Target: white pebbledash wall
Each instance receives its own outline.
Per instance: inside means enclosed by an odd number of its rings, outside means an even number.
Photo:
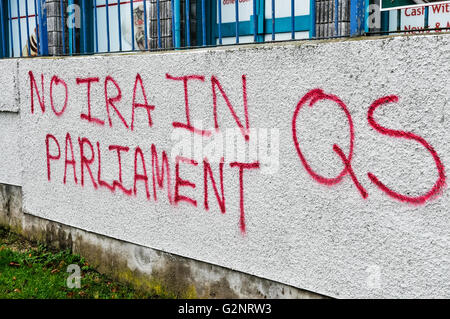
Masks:
[[[450,164],[450,82],[450,35],[433,35],[322,42],[307,42],[162,53],[62,58],[44,58],[0,61],[0,182],[22,186],[26,213],[85,230],[254,275],[333,297],[450,297],[450,194],[446,186],[446,173]],[[165,174],[161,189],[158,183],[163,151],[167,154],[170,173],[170,188]],[[152,148],[157,151],[159,167],[152,165]],[[186,115],[185,96],[190,104]],[[221,135],[225,144],[218,148]]]

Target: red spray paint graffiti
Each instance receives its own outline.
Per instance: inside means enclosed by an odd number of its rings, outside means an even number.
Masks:
[[[351,167],[351,163],[353,154],[354,142],[354,129],[352,117],[347,107],[343,101],[334,95],[324,93],[322,89],[315,89],[308,92],[298,103],[293,115],[292,124],[292,131],[294,143],[299,157],[306,170],[311,176],[315,180],[319,183],[327,185],[334,185],[340,183],[345,175],[350,174],[352,180],[360,192],[363,198],[367,198],[367,193],[358,181]],[[334,178],[328,178],[320,175],[312,170],[312,169],[305,158],[301,150],[296,126],[296,122],[300,111],[305,104],[308,104],[311,108],[316,103],[325,100],[329,100],[338,104],[344,112],[347,118],[349,125],[350,141],[349,154],[347,157],[339,146],[335,145],[333,149],[339,156],[344,164],[343,170]]]
[[[68,100],[68,88],[66,82],[56,76],[53,76],[51,80],[50,87],[50,97],[51,107],[54,112],[56,116],[62,116],[67,106]],[[65,90],[65,99],[64,104],[61,110],[58,112],[55,108],[53,96],[53,86],[56,85],[60,85],[60,84],[64,86]]]
[[[377,100],[370,106],[367,117],[370,126],[380,133],[389,136],[396,138],[400,138],[414,140],[421,144],[432,156],[435,162],[438,173],[438,178],[434,185],[426,194],[419,196],[406,196],[392,190],[380,181],[374,174],[369,172],[368,176],[372,182],[389,196],[400,201],[415,204],[423,204],[428,200],[439,195],[442,191],[446,183],[445,168],[438,155],[434,149],[426,140],[419,136],[409,132],[389,129],[378,124],[373,117],[375,110],[385,104],[394,103],[398,102],[398,96],[386,96]]]
[[[298,155],[304,167],[313,179],[319,183],[327,185],[334,185],[340,183],[345,175],[349,174],[353,182],[364,199],[368,198],[368,193],[358,180],[353,170],[351,163],[353,154],[354,140],[354,129],[351,115],[347,107],[343,101],[334,95],[324,93],[321,89],[315,89],[310,91],[299,101],[293,115],[292,124],[292,132],[294,144]],[[301,151],[296,122],[300,111],[307,102],[311,108],[317,101],[330,100],[338,104],[345,113],[349,123],[350,141],[350,148],[348,157],[337,144],[333,144],[333,149],[340,158],[344,165],[344,168],[336,178],[327,178],[320,175],[313,171]],[[412,133],[401,131],[388,129],[378,124],[374,119],[373,115],[375,110],[382,105],[399,101],[397,96],[387,96],[377,100],[369,107],[367,119],[370,126],[380,133],[391,137],[408,139],[417,141],[430,152],[435,162],[438,173],[438,178],[435,184],[425,195],[419,196],[406,196],[392,190],[384,184],[372,173],[368,172],[368,177],[375,185],[389,196],[397,200],[413,204],[423,204],[434,197],[437,197],[442,191],[446,184],[445,168],[437,153],[434,149],[426,140],[419,136]]]
[[[139,181],[145,185],[145,193],[147,200],[151,199],[149,183],[152,180],[153,194],[153,200],[158,201],[157,188],[162,189],[167,185],[167,194],[168,204],[177,205],[183,202],[196,207],[198,201],[194,196],[181,193],[182,188],[189,188],[194,192],[198,186],[193,182],[181,177],[181,170],[189,169],[188,164],[194,169],[200,164],[191,158],[177,157],[175,163],[175,184],[172,190],[171,169],[169,159],[165,150],[161,151],[159,159],[156,146],[152,143],[150,149],[135,147],[133,164],[134,168],[133,185],[125,185],[125,178],[123,174],[124,156],[129,153],[131,147],[124,145],[108,145],[107,151],[116,153],[118,172],[118,177],[110,182],[104,180],[102,176],[102,148],[100,142],[93,143],[88,137],[78,137],[78,147],[79,157],[76,156],[71,134],[66,132],[65,139],[63,184],[67,183],[68,166],[72,167],[74,184],[78,184],[77,169],[80,171],[81,187],[86,187],[86,176],[88,175],[95,190],[105,188],[114,193],[119,188],[125,196],[137,195]],[[137,73],[134,84],[131,108],[131,120],[129,126],[119,108],[123,101],[122,91],[118,82],[111,76],[107,76],[104,81],[104,90],[106,113],[109,127],[113,127],[112,113],[114,112],[123,125],[133,131],[135,127],[136,111],[141,108],[145,110],[148,118],[148,127],[152,128],[154,123],[151,114],[157,107],[149,105],[142,77]],[[216,75],[211,77],[211,85],[213,96],[211,112],[213,116],[215,130],[219,131],[219,124],[217,91],[219,92],[246,141],[249,141],[249,120],[246,76],[242,75],[243,104],[244,108],[244,122],[239,118],[236,111]],[[208,212],[211,208],[208,198],[208,180],[210,181],[217,203],[217,208],[222,214],[226,213],[225,199],[226,193],[224,182],[224,159],[218,164],[219,180],[213,174],[213,169],[209,160],[205,158],[202,163],[203,180],[204,184],[203,191],[204,209]],[[212,135],[213,131],[203,130],[193,127],[191,123],[188,87],[189,80],[205,81],[205,75],[192,75],[176,77],[166,74],[168,80],[183,82],[186,119],[185,123],[173,122],[173,127],[185,129],[190,132],[208,137]],[[64,80],[55,75],[51,78],[50,87],[50,100],[53,113],[60,118],[68,108],[69,94],[68,86]],[[244,205],[245,186],[243,177],[245,170],[259,168],[259,163],[250,163],[232,162],[229,167],[240,169],[236,175],[239,181],[239,227],[242,233],[246,232]],[[86,78],[76,77],[76,85],[86,85],[87,113],[80,113],[80,120],[104,127],[105,121],[93,115],[94,111],[91,101],[91,95],[92,87],[100,82],[100,77],[92,77]],[[47,134],[45,143],[47,160],[47,178],[51,182],[51,172],[56,169],[51,164],[60,160],[62,151],[57,137],[51,134]],[[44,74],[41,75],[41,88],[39,89],[32,70],[30,71],[31,113],[34,111],[36,96],[43,114],[45,114],[45,107]],[[55,106],[53,98],[53,88],[61,84],[65,90],[64,103],[58,111]],[[144,154],[149,151],[151,156],[151,180],[149,176]],[[139,94],[141,101],[137,102]],[[97,168],[96,176],[93,173]],[[233,186],[234,191],[238,190]]]
[[[172,206],[190,205],[198,208],[198,199],[202,198],[204,211],[218,210],[223,214],[227,213],[226,196],[228,191],[239,191],[239,229],[243,235],[247,232],[245,209],[245,190],[244,173],[248,170],[260,169],[259,161],[249,163],[241,162],[230,162],[230,168],[237,168],[233,174],[239,182],[227,190],[224,180],[225,161],[223,157],[214,170],[209,159],[205,157],[201,163],[189,158],[177,156],[172,170],[175,174],[172,182],[171,165],[166,150],[158,151],[155,144],[145,147],[112,144],[102,148],[100,141],[93,143],[86,137],[78,137],[78,158],[72,140],[72,136],[68,132],[60,139],[65,138],[65,143],[60,144],[58,137],[52,134],[47,134],[45,140],[47,175],[48,181],[54,182],[58,167],[57,162],[63,159],[61,145],[64,145],[64,173],[62,181],[66,185],[68,166],[72,166],[74,184],[78,185],[77,168],[80,174],[80,186],[85,187],[85,175],[88,174],[94,190],[105,188],[114,193],[118,188],[126,196],[138,196],[138,187],[145,186],[145,197],[148,201],[152,200],[149,183],[152,182],[153,194],[153,201],[158,201],[157,190],[167,189],[167,202]],[[352,116],[347,106],[338,96],[326,93],[320,89],[313,89],[302,97],[295,108],[292,119],[292,133],[295,149],[306,172],[318,183],[329,186],[338,185],[348,175],[363,199],[368,198],[368,193],[358,178],[352,166],[354,151],[355,131]],[[343,169],[334,177],[326,177],[313,170],[304,155],[302,148],[302,139],[297,129],[296,124],[301,111],[305,105],[312,107],[320,101],[329,101],[338,105],[347,118],[350,142],[348,153],[344,152],[337,143],[331,147],[343,164]],[[369,125],[378,133],[392,137],[413,140],[422,145],[433,157],[439,177],[434,185],[426,194],[414,197],[401,194],[393,190],[381,182],[373,173],[369,172],[367,176],[374,185],[390,197],[403,202],[415,204],[422,204],[440,195],[445,187],[445,168],[436,151],[425,139],[412,133],[385,128],[373,119],[375,110],[385,104],[398,102],[398,96],[388,96],[376,100],[369,108],[367,118]],[[149,104],[141,75],[136,73],[131,104],[131,117],[129,125],[120,111],[125,103],[119,83],[111,76],[106,76],[103,84],[105,109],[108,120],[109,127],[113,127],[112,112],[119,119],[131,135],[134,130],[136,117],[145,114],[149,129],[157,129],[152,117],[152,112],[156,111],[158,107]],[[35,105],[36,99],[42,112],[35,116],[54,116],[61,119],[69,107],[69,87],[64,80],[55,75],[47,85],[53,113],[45,113],[45,90],[44,75],[41,74],[40,88],[32,71],[30,71],[31,113],[35,114]],[[211,108],[216,134],[221,128],[218,113],[218,92],[245,140],[249,141],[250,122],[248,108],[247,77],[242,75],[243,112],[244,119],[238,118],[237,112],[216,76],[211,76],[212,101]],[[191,123],[188,84],[191,80],[205,82],[205,76],[201,75],[174,76],[166,74],[166,80],[183,82],[185,122],[171,122],[173,127],[186,130],[191,133],[209,137],[215,132],[196,128]],[[80,119],[104,128],[105,121],[94,116],[91,101],[91,89],[101,81],[98,77],[83,78],[77,77],[76,85],[86,84],[87,113],[80,113]],[[102,178],[102,152],[113,152],[118,174],[110,183]],[[203,188],[198,187],[194,181],[182,177],[184,170],[203,174]],[[58,86],[64,88],[64,103],[56,109],[54,101],[54,89]],[[211,203],[208,190],[213,189],[216,201]],[[133,166],[133,174],[123,168]],[[151,179],[149,166],[151,157]],[[137,113],[142,108],[145,112]],[[111,93],[113,85],[115,93]],[[93,173],[97,168],[97,175]],[[248,178],[252,175],[247,172]],[[132,156],[132,160],[126,160]]]
[[[92,78],[78,78],[77,77],[76,82],[78,85],[83,84],[87,84],[87,100],[88,112],[87,114],[81,113],[80,118],[88,121],[94,123],[98,124],[102,126],[104,125],[104,121],[99,119],[92,116],[91,111],[91,87],[92,83],[100,82],[98,77],[94,77]]]

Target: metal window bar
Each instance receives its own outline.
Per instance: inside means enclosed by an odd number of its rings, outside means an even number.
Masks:
[[[77,52],[76,35],[76,19],[75,21],[76,15],[75,6],[72,6],[72,26],[72,39],[73,49],[73,53],[75,53]],[[71,1],[73,5],[73,0],[72,1]]]
[[[29,22],[28,4],[28,0],[25,0],[25,8],[26,18],[27,36],[27,50],[28,56],[31,56],[31,51],[30,47],[31,47],[30,39]],[[20,22],[19,23],[20,25]]]
[[[131,32],[132,40],[131,38],[132,51],[136,50],[135,49],[135,40],[134,23],[134,15],[133,0],[131,0],[130,3],[130,13],[131,17],[130,21],[131,25]],[[118,5],[120,6],[120,0]]]
[[[178,49],[181,45],[181,23],[180,14],[178,14],[180,11],[181,7],[180,0],[172,0],[170,1],[174,2],[172,14],[172,21],[174,21],[174,28],[175,32],[174,36],[175,40],[175,44],[174,47]]]
[[[295,0],[291,0],[291,39],[294,40],[295,38]]]
[[[258,38],[258,28],[257,11],[257,1],[255,0],[253,0],[253,29],[254,42],[257,42]]]
[[[158,48],[161,48],[161,24],[160,7],[160,2],[161,1],[157,0],[156,4],[157,8],[157,34],[158,44]]]
[[[22,57],[22,49],[21,51],[22,45],[22,37],[21,26],[21,22],[20,5],[19,0],[16,1],[17,7],[17,14],[18,24],[19,42],[19,49],[20,57]]]
[[[43,27],[44,22],[46,25],[46,17],[44,13],[42,12],[45,12],[45,8],[43,8],[43,4],[41,0],[37,0],[38,7],[37,8],[38,16],[40,17],[38,20],[38,30],[40,42],[41,44],[39,48],[39,53],[40,55],[44,55],[48,54],[48,49],[47,36],[45,33],[47,29]]]
[[[71,56],[74,52],[73,43],[73,18],[70,25],[70,26],[68,29],[69,48],[69,53]],[[72,8],[73,10],[73,0],[68,0],[68,8]],[[73,12],[71,12],[72,17],[73,16]],[[37,0],[39,1],[41,0]]]
[[[65,31],[64,24],[65,26],[64,11],[64,0],[60,0],[60,10],[61,28],[62,48],[62,51],[64,55],[66,54],[65,39]]]
[[[176,38],[176,34],[175,17],[175,1],[171,1],[171,19],[172,37],[172,44],[175,49],[177,47]]]
[[[190,0],[186,0],[186,43],[187,47],[189,47],[191,46],[190,29]]]
[[[106,20],[107,38],[107,51],[110,52],[111,50],[110,51],[111,46],[110,45],[110,35],[109,18],[109,2],[110,1],[106,0],[106,8],[105,6],[106,14]]]
[[[117,5],[118,19],[119,41],[119,51],[122,51],[122,30],[121,25],[122,21],[121,16],[121,5],[120,0]],[[109,7],[105,7],[107,8],[105,9],[109,11]],[[107,27],[109,28],[109,23]]]
[[[206,40],[206,15],[205,0],[203,0],[201,1],[202,11],[202,45],[205,46],[207,45]]]
[[[3,3],[0,3],[0,30],[1,34],[0,34],[2,41],[2,48],[1,57],[6,57],[6,36],[5,31],[4,18]]]
[[[235,27],[236,39],[236,43],[239,44],[239,0],[235,0]]]
[[[223,44],[222,35],[222,1],[220,0],[218,0],[218,7],[219,23],[218,28],[219,44],[221,45]]]
[[[144,29],[145,45],[145,49],[148,50],[148,36],[147,13],[147,1],[144,1],[144,6],[143,4],[144,12]]]
[[[9,56],[13,57],[14,55],[14,38],[13,33],[12,16],[11,0],[8,0],[8,4],[9,16],[8,20],[9,20],[10,38],[11,55]]]
[[[95,41],[95,52],[97,53],[99,52],[98,43],[98,21],[97,2],[98,1],[94,0],[94,23]]]
[[[41,36],[39,30],[38,14],[38,10],[37,1],[39,0],[34,0],[34,6],[35,24],[35,30],[37,47],[37,51],[38,55],[41,51],[40,52],[41,46],[40,48],[41,44],[40,42]]]
[[[335,36],[339,36],[339,0],[335,0],[334,3],[334,10],[335,14],[334,18],[335,28]]]
[[[275,26],[275,0],[272,0],[271,5],[271,14],[272,32],[272,41],[275,41],[275,33],[276,35]]]
[[[86,53],[87,51],[87,33],[86,14],[86,0],[82,0],[81,3],[82,4],[81,11],[82,23],[83,39],[83,53]]]

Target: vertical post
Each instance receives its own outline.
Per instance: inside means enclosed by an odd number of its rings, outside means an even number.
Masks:
[[[39,55],[40,52],[40,41],[39,28],[38,15],[38,11],[37,0],[34,0],[34,5],[35,23],[35,28],[37,44],[37,49]]]
[[[120,0],[117,0],[117,4],[118,20],[118,29],[119,35],[118,33],[119,39],[119,51],[122,51],[122,39],[121,22],[121,5]]]
[[[295,0],[291,0],[291,39],[294,40],[295,38]]]
[[[45,4],[45,0],[38,0],[39,23],[39,27],[40,47],[40,54],[43,55],[48,55],[48,45],[47,26],[47,21],[46,10],[45,6],[42,5]]]
[[[96,0],[94,0],[94,22],[95,40],[95,49],[98,54],[98,26],[97,9],[97,4]]]
[[[310,0],[310,29],[309,34],[310,38],[315,38],[316,34],[316,1],[314,0]]]
[[[202,45],[205,46],[206,46],[206,15],[205,0],[202,0]]]
[[[82,0],[81,4],[82,4],[81,12],[82,18],[82,25],[81,27],[83,31],[82,33],[83,35],[83,53],[86,53],[87,51],[87,33],[86,14],[86,0]],[[81,50],[80,51],[81,53]]]
[[[190,1],[188,0],[186,0],[186,35],[187,47],[190,47],[191,44],[190,39]]]
[[[62,41],[62,51],[64,55],[66,54],[65,45],[65,32],[64,27],[65,23],[64,14],[64,0],[60,0],[60,13],[61,23]]]
[[[110,52],[110,33],[109,16],[109,2],[110,1],[106,0],[106,7],[105,5],[106,13],[106,19],[107,37],[107,51]]]
[[[367,0],[369,1],[365,1],[364,12],[364,32],[366,32],[366,33],[370,31],[369,24],[369,2],[371,1]],[[380,12],[381,18],[383,21],[383,12]],[[381,28],[382,30],[384,26],[382,21],[381,23],[382,23]]]
[[[4,20],[4,12],[3,8],[4,2],[0,1],[0,26],[1,34],[0,34],[2,41],[2,48],[1,57],[6,57],[6,38]]]
[[[72,4],[72,37],[73,37],[72,41],[73,49],[73,53],[76,53],[76,20],[75,16],[76,14],[75,7],[73,1],[74,0],[71,0]]]
[[[143,1],[144,17],[144,27],[145,45],[145,49],[148,50],[148,30],[147,17],[147,0],[145,0]],[[173,8],[173,1],[171,1],[172,3],[172,10]],[[172,31],[173,33],[173,30]]]
[[[275,0],[272,0],[271,4],[271,8],[272,30],[272,41],[276,40],[275,39]]]
[[[256,2],[258,1],[254,0],[253,1],[253,22],[254,32],[253,31],[254,38],[254,42],[257,42],[258,26],[257,10],[257,6]]]
[[[26,17],[27,35],[27,46],[28,56],[31,56],[30,43],[31,45],[30,40],[29,23],[29,19],[28,4],[28,0],[25,0],[25,4],[26,8],[25,7]]]
[[[22,40],[21,35],[22,37],[21,30],[21,24],[20,5],[19,0],[17,0],[17,19],[18,23],[19,41],[19,49],[20,57],[22,57]]]
[[[68,31],[69,31],[68,37],[69,39],[69,53],[71,56],[74,52],[73,47],[73,18],[71,22],[70,20],[70,26]],[[68,0],[68,8],[73,8],[73,0]],[[39,1],[41,0],[37,0]]]
[[[219,19],[218,26],[219,44],[222,45],[222,11],[222,0],[218,0],[218,13]]]
[[[8,4],[9,18],[9,24],[11,44],[11,57],[14,57],[14,44],[13,35],[12,18],[12,13],[11,4],[11,0],[8,0]]]
[[[156,4],[157,8],[157,30],[158,44],[158,48],[160,48],[162,47],[161,42],[161,32],[160,15],[160,2],[161,1],[157,0]]]
[[[429,27],[429,8],[427,5],[425,8],[424,21],[425,30],[426,29],[430,28]]]
[[[134,52],[135,48],[135,42],[134,25],[134,19],[133,4],[133,0],[131,0],[130,3],[130,7],[131,25],[131,35],[132,49]]]
[[[235,25],[236,41],[237,45],[239,42],[239,0],[235,0]]]
[[[174,49],[176,47],[175,32],[175,1],[173,0],[171,0],[171,22],[172,40],[172,45]]]
[[[175,48],[179,48],[181,45],[181,24],[180,13],[181,5],[180,0],[171,0],[174,1],[174,10],[173,14],[174,24],[175,33],[174,36]]]
[[[362,34],[365,29],[365,9],[366,7],[365,2],[370,0],[350,0],[350,36],[355,36],[362,35]]]
[[[335,24],[335,36],[339,36],[339,0],[335,0],[334,3],[335,18],[334,16]]]

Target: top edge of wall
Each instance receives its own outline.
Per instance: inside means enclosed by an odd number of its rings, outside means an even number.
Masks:
[[[329,43],[343,42],[364,41],[386,40],[393,39],[405,39],[423,37],[434,38],[450,36],[450,32],[439,32],[441,33],[425,34],[398,34],[374,36],[343,37],[339,37],[323,39],[314,39],[292,40],[270,42],[258,43],[233,44],[227,45],[173,49],[149,51],[133,51],[111,52],[105,52],[90,54],[81,54],[69,56],[44,56],[28,58],[9,58],[0,60],[0,61],[12,61],[34,59],[41,59],[54,60],[74,58],[97,57],[109,57],[143,55],[176,54],[189,54],[210,51],[233,51],[255,49],[261,49],[286,46],[295,46],[299,47],[307,45],[319,45]]]

